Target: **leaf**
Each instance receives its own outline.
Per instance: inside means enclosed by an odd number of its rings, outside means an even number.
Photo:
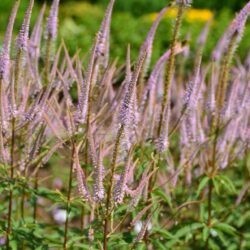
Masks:
[[[209,249],[214,250],[221,250],[221,248],[211,239],[210,238],[208,242],[209,248]]]
[[[202,223],[194,223],[190,225],[187,225],[183,227],[178,230],[177,231],[174,235],[174,239],[169,241],[167,244],[167,247],[172,247],[175,243],[179,241],[180,238],[184,237],[189,234],[191,234],[196,230],[204,227],[204,224]]]
[[[206,218],[207,213],[206,212],[204,204],[201,204],[200,207],[200,221],[204,221]]]
[[[196,193],[196,197],[200,197],[199,196],[201,192],[205,187],[210,179],[208,178],[210,177],[205,176],[201,181],[199,185]]]
[[[153,244],[155,247],[154,249],[165,250],[166,249],[166,245],[165,247],[158,239],[156,240],[155,241],[154,239]]]
[[[122,239],[127,243],[132,243],[133,241],[134,236],[133,235],[131,232],[124,232],[123,235]]]
[[[166,194],[162,189],[158,188],[157,187],[154,191],[154,193],[155,195],[160,197],[163,201],[167,203],[172,210],[173,207],[171,199],[171,196],[167,195]]]
[[[230,240],[226,238],[223,232],[216,230],[218,231],[216,231],[218,236],[224,247],[228,247],[226,248],[227,250],[230,243]]]
[[[236,193],[236,190],[234,185],[232,181],[233,180],[231,180],[225,175],[220,175],[216,177],[220,179],[220,183],[229,191],[233,193]]]
[[[231,235],[235,235],[236,231],[236,229],[230,225],[225,223],[216,223],[214,226],[214,228],[216,228],[223,232],[224,232]]]
[[[171,239],[175,238],[175,236],[166,230],[165,229],[155,228],[157,229],[153,230],[153,233],[157,233],[164,237],[164,239]]]
[[[206,225],[203,229],[202,234],[202,238],[204,242],[206,241],[209,235],[209,229]]]
[[[175,237],[180,238],[183,236],[187,235],[185,234],[192,232],[190,231],[194,231],[200,228],[203,228],[204,226],[204,224],[202,223],[194,223],[190,225],[187,225],[178,230],[175,234]]]
[[[216,194],[218,194],[219,196],[220,192],[220,185],[219,181],[215,178],[212,179],[214,187]]]

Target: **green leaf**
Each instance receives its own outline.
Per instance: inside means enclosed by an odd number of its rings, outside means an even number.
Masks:
[[[175,236],[166,230],[164,229],[157,228],[153,230],[153,233],[157,233],[164,237],[164,239],[171,239],[175,238]]]
[[[158,188],[157,187],[154,191],[154,193],[157,197],[158,196],[169,205],[169,206],[172,210],[173,204],[172,206],[171,196],[167,195],[166,194],[162,189]]]
[[[132,243],[133,241],[134,236],[133,235],[131,232],[124,232],[123,235],[123,237],[122,237],[124,241],[128,243]]]
[[[214,228],[216,228],[221,231],[231,235],[235,235],[236,231],[236,229],[230,225],[225,223],[216,223],[215,225],[214,223]]]
[[[179,239],[187,236],[188,235],[192,235],[196,230],[204,227],[204,224],[202,223],[192,223],[194,224],[186,225],[178,230],[177,231],[174,235],[174,239],[173,239],[169,241],[168,240],[167,247],[171,248],[169,247],[171,247],[178,242],[179,242]]]
[[[175,234],[175,237],[180,238],[191,232],[204,227],[204,224],[202,223],[192,223],[194,224],[187,225],[178,230]]]
[[[206,241],[209,235],[210,230],[209,229],[209,228],[205,226],[203,229],[202,234],[202,238],[204,242]]]
[[[227,190],[233,193],[236,193],[236,190],[234,185],[232,181],[233,180],[231,180],[225,175],[221,175],[219,176],[221,180],[221,184],[227,189],[229,189]]]
[[[214,187],[216,194],[218,194],[219,196],[220,192],[220,181],[215,178],[212,179]]]
[[[228,247],[230,242],[229,239],[226,238],[223,232],[222,232],[218,230],[216,231],[218,236],[224,247]]]
[[[200,206],[200,221],[205,221],[207,213],[205,207],[204,203],[203,205],[202,203]]]
[[[205,176],[204,179],[203,177],[199,185],[196,193],[196,197],[200,197],[199,196],[201,192],[205,187],[207,184],[209,180],[209,177]]]
[[[165,246],[157,239],[158,240],[154,240],[153,243],[153,244],[155,248],[153,249],[166,250],[166,246]]]
[[[209,249],[214,250],[221,250],[221,248],[211,239],[210,238],[208,242],[209,248]]]

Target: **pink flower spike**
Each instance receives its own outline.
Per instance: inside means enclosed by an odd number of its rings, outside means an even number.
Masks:
[[[30,0],[30,2],[27,10],[25,14],[24,20],[22,24],[21,29],[17,38],[16,45],[19,50],[23,50],[26,51],[27,49],[29,33],[30,21],[32,11],[34,3],[34,0]]]
[[[0,53],[0,79],[5,79],[8,77],[10,54],[10,49],[12,37],[13,30],[14,24],[16,17],[17,12],[19,5],[19,1],[16,1],[16,2],[12,10],[9,20],[3,43],[3,47]]]
[[[58,16],[58,9],[60,0],[54,0],[51,7],[50,12],[47,23],[47,36],[53,40],[55,40],[57,35]]]

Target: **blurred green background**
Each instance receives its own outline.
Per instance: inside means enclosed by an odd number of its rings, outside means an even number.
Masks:
[[[111,54],[112,58],[117,58],[124,61],[127,44],[130,44],[132,48],[132,57],[136,56],[139,48],[149,29],[155,16],[155,13],[165,6],[169,4],[170,0],[117,0],[116,3],[112,23],[112,36],[111,43],[112,47]],[[88,52],[90,48],[103,16],[108,0],[61,0],[60,8],[59,35],[58,43],[63,37],[72,55],[78,48],[83,56]],[[182,30],[182,40],[189,39],[191,48],[195,49],[195,42],[199,34],[206,23],[207,19],[205,16],[212,14],[213,18],[210,34],[206,48],[205,54],[205,58],[209,58],[212,49],[236,12],[248,1],[244,0],[193,0],[192,8],[184,19]],[[174,18],[170,13],[161,24],[157,34],[154,49],[153,60],[156,60],[166,49],[170,41],[172,25]],[[10,11],[13,4],[14,0],[0,0],[0,40],[2,40]],[[248,24],[244,39],[238,51],[240,56],[244,57],[249,49],[250,41],[250,29]],[[20,27],[28,0],[21,0],[21,4],[15,28],[16,33]],[[32,24],[34,24],[35,19],[44,0],[35,0],[35,6],[32,17]],[[52,1],[46,1],[49,7]],[[202,11],[205,8],[206,12]]]

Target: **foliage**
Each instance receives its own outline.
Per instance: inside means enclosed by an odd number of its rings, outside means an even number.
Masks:
[[[136,16],[141,15],[154,11],[158,11],[171,1],[163,0],[153,0],[155,1],[147,0],[137,0],[129,1],[117,0],[116,10],[121,11],[126,11],[131,13]],[[246,1],[242,0],[220,0],[222,1],[214,0],[205,1],[203,0],[193,0],[193,7],[196,8],[200,8],[211,9],[216,11],[224,9],[229,9],[234,12],[234,11],[238,11],[239,9],[243,7],[243,6]],[[108,0],[92,0],[89,2],[96,3],[107,4]]]
[[[248,249],[250,245],[250,206],[249,202],[250,172],[250,118],[249,57],[244,61],[238,58],[242,39],[248,41],[249,37],[243,35],[247,19],[250,14],[250,1],[230,23],[230,14],[224,12],[212,22],[197,22],[200,13],[181,1],[177,1],[170,13],[164,9],[157,15],[153,13],[135,19],[129,14],[113,13],[114,0],[110,0],[103,18],[102,9],[85,3],[66,4],[61,7],[59,33],[65,41],[57,40],[59,0],[53,0],[49,12],[43,6],[38,17],[31,16],[34,0],[30,1],[20,24],[15,22],[19,1],[15,1],[6,29],[0,54],[0,210],[0,247],[8,249],[134,249]],[[17,39],[13,34],[14,25],[18,25]],[[80,46],[82,51],[75,51]]]

